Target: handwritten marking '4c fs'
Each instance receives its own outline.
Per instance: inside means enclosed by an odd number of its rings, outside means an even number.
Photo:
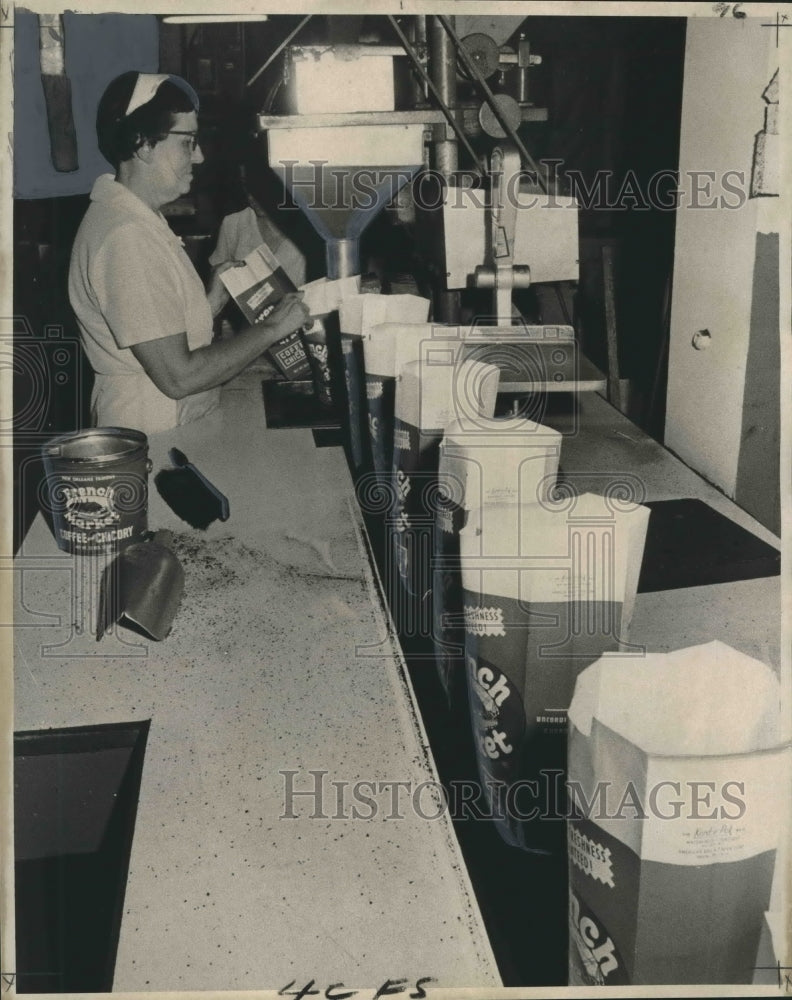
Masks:
[[[348,988],[342,983],[331,984],[324,989],[315,988],[315,980],[311,979],[306,985],[301,988],[295,989],[295,979],[278,991],[278,995],[291,997],[295,1000],[302,1000],[306,997],[323,996],[324,1000],[352,1000],[353,996],[363,1000],[362,991]],[[423,984],[438,981],[432,977],[426,976],[415,979],[409,992],[412,981],[406,978],[393,980],[388,979],[371,995],[370,1000],[380,1000],[384,997],[395,996],[406,993],[408,1000],[423,1000],[428,996]]]

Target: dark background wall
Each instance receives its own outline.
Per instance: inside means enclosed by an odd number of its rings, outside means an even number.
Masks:
[[[564,161],[560,171],[579,171],[589,191],[598,177],[607,177],[607,197],[582,210],[580,220],[581,250],[581,305],[584,348],[594,362],[607,371],[600,248],[609,243],[614,249],[616,272],[616,301],[621,375],[631,380],[638,404],[631,416],[661,441],[664,418],[666,357],[676,212],[658,206],[659,199],[646,197],[652,178],[662,172],[675,173],[679,163],[679,138],[686,22],[684,18],[538,17],[529,19],[531,45],[544,59],[537,71],[531,99],[550,110],[548,123],[536,127],[536,145],[539,155]],[[670,176],[661,183],[659,192],[667,204],[674,184]],[[630,184],[639,196],[630,198]]]

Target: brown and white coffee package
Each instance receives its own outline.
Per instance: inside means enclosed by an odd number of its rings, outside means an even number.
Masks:
[[[579,676],[569,711],[569,796],[573,814],[568,829],[570,889],[570,984],[575,985],[751,983],[764,916],[769,907],[776,859],[790,817],[790,733],[782,717],[779,679],[766,665],[722,643],[712,642],[664,654],[606,655]]]
[[[472,513],[460,535],[466,672],[469,688],[470,708],[481,778],[488,793],[497,828],[506,841],[518,847],[561,854],[565,850],[563,781],[566,769],[567,712],[577,675],[607,650],[618,650],[626,643],[650,510],[638,504],[626,507],[600,495],[585,494],[559,502],[540,504],[489,504]]]

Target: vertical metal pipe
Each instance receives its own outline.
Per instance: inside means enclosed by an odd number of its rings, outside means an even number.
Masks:
[[[430,75],[444,103],[454,111],[457,103],[457,58],[453,43],[436,16],[431,16],[429,22],[430,58]],[[458,170],[458,146],[456,138],[447,138],[447,125],[437,125],[435,134],[442,136],[434,143],[435,159],[434,167],[445,177],[450,176]]]
[[[451,325],[459,325],[461,314],[461,296],[459,291],[446,289],[442,283],[440,287],[436,287],[433,292],[433,321]]]
[[[528,67],[521,67],[517,69],[518,77],[518,103],[523,104],[528,103]]]
[[[425,45],[427,41],[427,20],[426,15],[416,15],[414,21],[415,39],[416,43]]]
[[[523,104],[528,102],[528,66],[521,66],[521,60],[518,60],[517,78],[518,84],[518,95],[517,97],[518,103]],[[525,34],[521,33],[519,37],[519,46],[518,51],[521,56],[524,44]]]
[[[436,16],[431,16],[428,23],[429,35],[430,75],[443,101],[454,114],[457,104],[457,57],[453,42]],[[448,138],[449,126],[444,123],[435,127],[434,158],[433,167],[447,180],[458,171],[458,143],[455,137]],[[433,315],[435,320],[444,323],[455,324],[459,322],[460,302],[460,292],[446,289],[444,277],[438,277],[433,290]]]
[[[412,20],[410,36],[413,46],[420,56],[425,59],[427,51],[427,20],[426,15],[416,15]],[[427,85],[416,74],[412,73],[413,87],[412,99],[413,105],[417,106],[428,101]]]
[[[327,241],[325,249],[328,278],[332,280],[353,276],[360,273],[359,239],[337,239]]]

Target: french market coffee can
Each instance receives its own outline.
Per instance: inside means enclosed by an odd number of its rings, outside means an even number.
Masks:
[[[142,540],[147,528],[148,475],[151,469],[146,435],[134,429],[115,427],[100,427],[54,437],[42,447],[45,475],[40,491],[40,500],[45,512],[51,515],[54,533],[59,548],[70,553],[85,554],[120,549]]]

